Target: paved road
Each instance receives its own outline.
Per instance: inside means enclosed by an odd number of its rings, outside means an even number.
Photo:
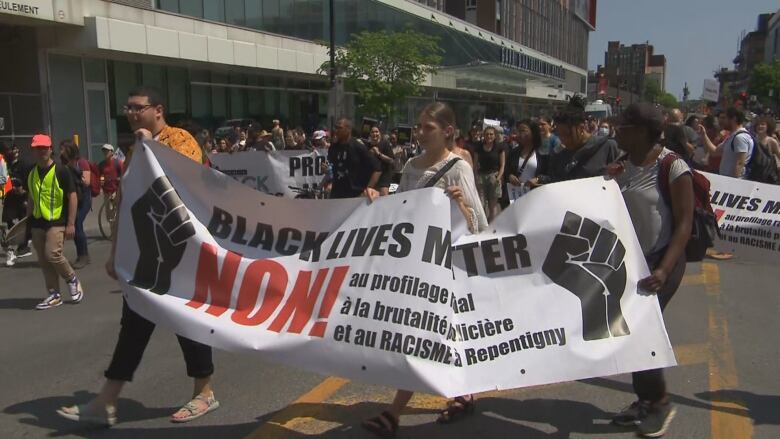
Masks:
[[[80,273],[87,294],[83,303],[44,311],[32,310],[44,294],[42,279],[33,260],[23,259],[14,269],[0,268],[0,438],[30,437],[185,438],[303,438],[313,436],[329,438],[368,438],[358,426],[362,418],[375,413],[392,397],[393,390],[307,373],[263,361],[260,357],[217,352],[215,387],[222,406],[217,412],[187,425],[171,425],[166,418],[189,398],[191,382],[186,378],[183,361],[174,335],[160,327],[153,338],[135,381],[128,386],[119,405],[120,424],[109,430],[84,428],[58,418],[53,411],[60,405],[87,401],[100,385],[116,339],[122,298],[115,284],[104,275],[101,262],[109,251],[106,241],[92,240],[90,245],[94,263]],[[780,438],[780,380],[776,379],[780,304],[775,266],[735,262],[690,264],[684,285],[667,310],[667,325],[681,365],[668,373],[669,385],[680,412],[667,438]],[[610,426],[609,415],[633,400],[628,377],[622,376],[480,395],[478,414],[453,426],[438,426],[433,422],[443,399],[425,395],[416,397],[402,423],[399,438],[490,438],[506,436],[526,438],[634,438],[633,431]],[[73,245],[68,245],[68,257],[73,257]]]

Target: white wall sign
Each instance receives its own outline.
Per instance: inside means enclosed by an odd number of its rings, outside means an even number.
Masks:
[[[14,1],[0,1],[0,14],[7,14],[23,16],[33,18],[49,20],[54,20],[53,5],[51,0],[18,0]]]

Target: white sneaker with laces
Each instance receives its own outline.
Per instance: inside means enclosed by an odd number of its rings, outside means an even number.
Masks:
[[[83,298],[83,291],[82,287],[78,278],[74,277],[72,281],[68,281],[67,284],[70,292],[72,303],[79,303]]]
[[[17,247],[16,252],[16,257],[19,258],[27,257],[32,255],[32,252],[29,241],[26,245]]]
[[[6,252],[6,260],[5,264],[7,267],[11,267],[15,265],[16,256],[14,250],[9,248]]]
[[[59,292],[53,290],[49,290],[49,296],[37,305],[36,306],[36,310],[43,310],[55,307],[62,305],[62,301],[61,296]]]

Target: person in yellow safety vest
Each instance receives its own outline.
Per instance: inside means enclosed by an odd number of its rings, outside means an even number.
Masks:
[[[77,198],[75,182],[66,168],[60,165],[56,165],[52,159],[52,142],[50,136],[43,134],[37,134],[32,138],[31,147],[37,161],[27,179],[29,194],[27,213],[32,230],[32,241],[43,273],[48,295],[35,309],[42,310],[62,305],[59,277],[66,281],[73,303],[79,303],[83,297],[83,288],[75,272],[63,254],[64,243],[66,239],[73,239],[75,232],[75,222],[77,210]]]

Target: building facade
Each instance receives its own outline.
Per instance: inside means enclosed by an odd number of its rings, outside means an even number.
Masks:
[[[780,58],[780,10],[772,15],[767,24],[767,30],[765,44],[765,51],[764,58],[765,62],[770,63]]]
[[[323,43],[329,37],[328,0],[16,0],[21,7],[0,12],[0,57],[14,61],[14,68],[0,69],[0,139],[24,145],[34,132],[50,132],[57,141],[76,136],[85,156],[97,158],[102,143],[125,144],[133,141],[122,108],[129,90],[139,84],[153,85],[163,91],[170,123],[213,130],[229,119],[252,118],[267,128],[273,118],[309,130],[327,125],[333,111],[352,117],[361,116],[355,106],[355,94],[348,93],[335,111],[330,104],[329,81],[318,69],[329,57]],[[335,0],[336,44],[345,44],[354,32],[413,28],[438,37],[445,56],[442,68],[425,81],[425,95],[399,103],[400,123],[413,123],[419,109],[434,98],[453,105],[462,127],[481,117],[515,119],[552,111],[574,93],[585,93],[587,42],[578,56],[550,55],[571,50],[562,43],[546,52],[526,45],[473,24],[462,18],[446,13],[453,1],[371,0]],[[578,2],[553,2],[572,14]]]
[[[628,46],[622,44],[618,41],[610,41],[605,56],[604,72],[610,85],[627,91],[636,95],[643,96],[647,79],[653,80],[660,86],[662,91],[665,91],[666,69],[666,59],[664,55],[654,54],[654,47],[648,43],[642,44],[635,44]]]
[[[743,31],[739,51],[733,61],[734,69],[722,68],[715,72],[714,77],[720,82],[720,105],[725,107],[739,102],[739,105],[749,105],[747,101],[751,76],[754,68],[768,59],[776,59],[774,53],[778,49],[774,40],[780,21],[777,17],[778,14],[766,13],[758,16],[755,30],[747,33]]]

